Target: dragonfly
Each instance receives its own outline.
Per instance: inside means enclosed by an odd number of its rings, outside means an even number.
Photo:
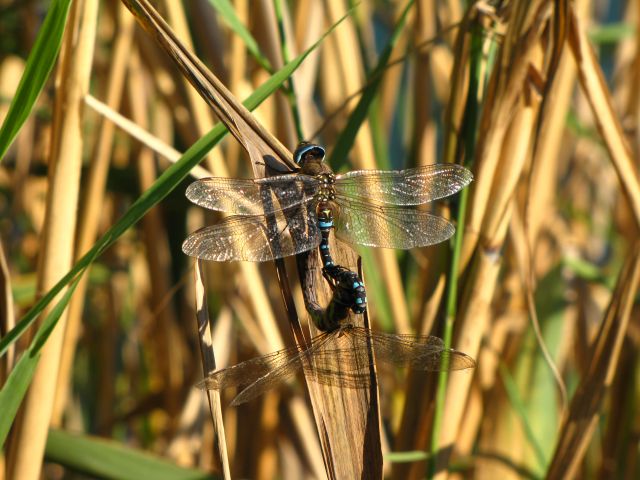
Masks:
[[[473,177],[470,171],[458,164],[437,164],[402,170],[359,170],[336,175],[324,161],[325,151],[323,146],[302,142],[294,152],[294,160],[300,168],[298,172],[257,179],[243,179],[212,177],[193,182],[186,190],[187,199],[207,209],[233,214],[216,224],[207,226],[189,235],[181,247],[187,255],[213,261],[247,261],[262,262],[298,254],[319,247],[325,268],[334,263],[328,249],[328,232],[333,228],[337,238],[351,244],[385,248],[408,249],[440,243],[453,235],[455,228],[447,219],[414,207],[454,194],[470,183]]]
[[[467,169],[457,164],[438,164],[396,171],[362,170],[336,175],[325,162],[325,148],[312,143],[300,142],[294,153],[294,161],[299,167],[299,172],[260,179],[239,179],[212,177],[196,181],[187,188],[186,197],[194,203],[209,209],[235,214],[216,224],[205,227],[189,235],[182,247],[185,254],[207,260],[220,261],[266,261],[297,254],[319,247],[325,277],[335,291],[336,282],[345,282],[349,276],[346,270],[334,264],[329,245],[329,232],[335,228],[337,238],[352,244],[388,248],[407,249],[440,243],[453,235],[455,228],[447,219],[413,207],[452,195],[470,183],[473,177]],[[353,279],[350,308],[355,314],[362,313],[366,310],[366,294],[361,280]]]
[[[304,370],[305,376],[321,384],[338,386],[346,388],[369,388],[371,380],[371,367],[375,361],[369,352],[372,346],[376,360],[420,371],[433,372],[444,370],[462,370],[474,368],[476,364],[473,358],[457,350],[445,348],[442,339],[434,336],[427,336],[391,334],[345,324],[334,330],[324,332],[312,339],[308,348],[292,347],[244,361],[236,365],[213,372],[196,385],[202,389],[219,390],[234,387],[242,389],[230,405],[235,406],[252,400],[294,376],[299,370]]]

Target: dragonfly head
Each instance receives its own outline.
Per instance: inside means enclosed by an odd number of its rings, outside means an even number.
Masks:
[[[318,161],[323,161],[325,154],[325,149],[321,146],[307,142],[300,142],[297,147],[294,153],[293,158],[296,164],[301,166],[307,161],[313,160]]]

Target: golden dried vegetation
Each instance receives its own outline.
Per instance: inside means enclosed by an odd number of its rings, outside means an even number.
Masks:
[[[637,478],[640,421],[638,394],[640,226],[640,8],[635,2],[582,0],[349,2],[157,1],[155,15],[146,0],[8,2],[0,17],[0,72],[0,277],[3,289],[0,319],[0,435],[5,478],[15,479],[73,478],[76,471],[108,478],[204,478],[212,473],[240,478],[597,478]],[[285,169],[300,137],[326,145],[334,170],[399,169],[439,162],[462,163],[475,174],[471,187],[436,207],[459,228],[451,242],[409,252],[359,249],[367,288],[371,329],[436,336],[477,360],[476,370],[433,374],[378,367],[368,390],[322,385],[302,376],[240,407],[228,406],[238,391],[203,392],[193,387],[206,373],[301,342],[310,332],[294,259],[264,264],[199,262],[196,267],[179,249],[186,234],[219,219],[185,201],[184,190],[193,179],[209,175],[250,178],[264,174],[264,166],[249,161],[269,152]],[[318,295],[326,302],[327,286],[317,277]],[[356,256],[345,248],[343,260],[355,267]]]

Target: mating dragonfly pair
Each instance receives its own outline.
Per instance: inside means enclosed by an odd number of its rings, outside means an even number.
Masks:
[[[334,299],[355,313],[363,313],[366,307],[366,296],[362,282],[357,274],[333,262],[329,246],[330,231],[334,230],[337,238],[352,244],[386,248],[407,249],[440,243],[453,235],[455,228],[448,220],[415,207],[451,195],[470,184],[472,176],[468,170],[456,164],[438,164],[397,171],[363,170],[336,175],[324,161],[325,151],[321,146],[302,142],[294,152],[294,160],[300,168],[299,172],[259,179],[204,178],[188,186],[186,196],[194,203],[209,209],[235,214],[214,225],[205,227],[189,235],[181,247],[187,255],[215,261],[267,261],[298,254],[319,247],[325,277],[334,291]],[[345,354],[352,356],[364,354],[372,344],[379,360],[405,364],[419,370],[462,369],[474,367],[475,362],[465,354],[445,348],[438,337],[386,334],[344,324],[345,313],[318,327],[324,334],[315,338],[308,349],[288,348],[211,374],[201,384],[206,388],[217,389],[232,386],[249,385],[234,401],[234,405],[249,400],[303,368],[322,357],[326,363]],[[319,381],[332,382],[338,376],[334,368],[313,369]],[[351,383],[358,384],[359,373],[352,371]],[[337,345],[343,337],[349,340],[348,347]]]

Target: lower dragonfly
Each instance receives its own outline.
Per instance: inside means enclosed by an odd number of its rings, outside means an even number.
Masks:
[[[420,371],[433,372],[445,370],[461,370],[474,368],[476,364],[473,358],[457,350],[445,348],[443,341],[435,336],[389,334],[343,323],[313,338],[308,348],[291,347],[245,361],[237,365],[213,372],[198,384],[201,389],[219,390],[239,386],[241,390],[230,405],[236,406],[254,399],[292,377],[303,368],[306,376],[321,384],[339,386],[345,388],[368,388],[371,383],[371,369],[374,361],[370,354],[372,346],[376,360]]]

